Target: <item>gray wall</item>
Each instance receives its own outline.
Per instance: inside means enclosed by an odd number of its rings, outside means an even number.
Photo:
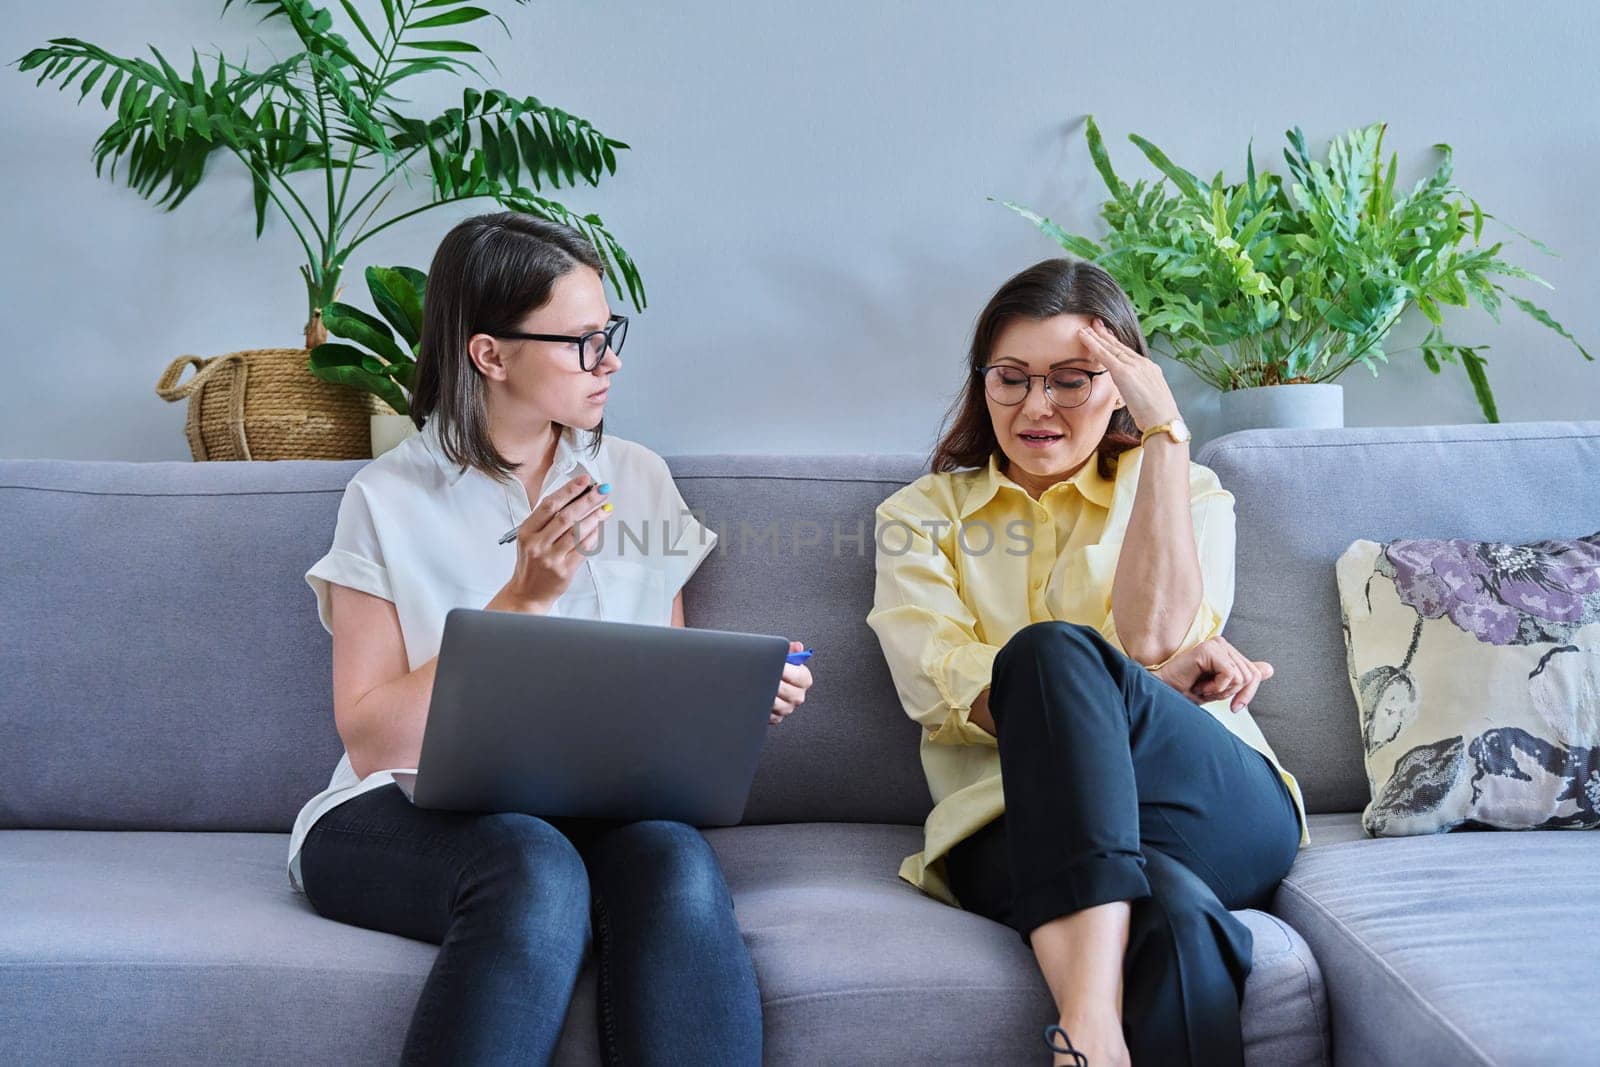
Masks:
[[[1513,257],[1556,285],[1538,298],[1599,354],[1600,215],[1592,206],[1600,170],[1600,98],[1591,42],[1600,37],[1600,9],[1588,2],[1290,5],[1263,0],[1206,6],[1170,1],[1131,6],[814,1],[777,3],[539,0],[527,7],[500,4],[513,35],[480,34],[503,73],[496,83],[579,112],[633,147],[608,189],[573,193],[570,205],[600,211],[634,253],[646,276],[651,307],[636,323],[607,416],[610,430],[665,452],[926,450],[959,377],[973,316],[1001,279],[1056,247],[985,196],[1026,201],[1076,229],[1092,228],[1102,189],[1084,153],[1080,116],[1094,113],[1124,174],[1150,173],[1125,134],[1139,131],[1196,172],[1238,171],[1250,137],[1261,157],[1281,161],[1282,131],[1299,123],[1317,146],[1348,127],[1385,119],[1409,181],[1421,175],[1436,140],[1456,147],[1458,181],[1487,207],[1561,252],[1554,260],[1525,247]],[[5,389],[0,391],[0,456],[149,459],[187,458],[182,407],[157,400],[153,383],[174,355],[296,343],[304,308],[295,240],[280,221],[253,241],[247,181],[230,159],[170,216],[93,173],[88,154],[105,112],[11,70],[0,76],[0,122],[8,164],[1,236]],[[289,37],[239,5],[220,18],[218,0],[172,0],[158,5],[56,0],[8,6],[0,41],[7,62],[53,36],[77,36],[126,52],[154,43],[175,60],[214,43],[230,56],[283,54]],[[1459,340],[1492,344],[1490,372],[1506,421],[1600,416],[1600,370],[1513,311],[1502,328],[1473,313],[1452,318]],[[1356,425],[1469,422],[1481,418],[1459,369],[1435,380],[1411,353],[1374,380],[1360,367],[1346,376],[1348,421]],[[473,210],[447,206],[388,232],[360,262],[425,264],[447,225]],[[1181,402],[1204,438],[1216,398],[1183,368],[1170,369]],[[417,99],[441,108],[460,92],[435,89]]]

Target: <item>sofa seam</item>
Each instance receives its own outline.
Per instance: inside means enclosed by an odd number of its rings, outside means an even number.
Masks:
[[[1305,982],[1305,996],[1309,1002],[1318,1027],[1320,1061],[1323,1067],[1330,1067],[1331,1023],[1314,993],[1316,984],[1312,980],[1309,967],[1303,955],[1291,948],[1292,954],[1299,965]],[[1294,929],[1288,922],[1280,917],[1266,913],[1277,923],[1282,925],[1286,930]],[[1326,984],[1324,980],[1323,987],[1325,1001],[1326,997]],[[1314,955],[1306,942],[1307,953]]]
[[[345,487],[314,489],[273,490],[268,489],[208,492],[190,490],[167,492],[139,492],[124,490],[92,490],[47,486],[5,484],[0,486],[0,491],[13,490],[91,496],[152,498],[264,496],[293,495],[319,495],[345,492]]]
[[[853,477],[849,476],[833,477],[802,475],[724,474],[679,474],[673,473],[673,481],[706,480],[726,481],[731,480],[795,481],[864,484],[877,484],[901,486],[907,484],[896,478]]]
[[[149,968],[153,969],[184,968],[199,970],[253,970],[276,973],[286,971],[342,975],[352,973],[349,968],[342,966],[316,967],[296,963],[268,964],[247,959],[212,962],[185,960],[165,961],[135,958],[93,960],[17,960],[0,963],[0,977],[8,971],[27,969],[54,969]],[[399,976],[414,977],[413,972],[375,969],[363,969],[353,972],[360,975]],[[406,940],[417,940],[394,934],[388,936]]]
[[[763,1008],[815,1000],[822,1000],[841,997],[857,998],[865,996],[900,996],[910,993],[922,994],[941,993],[964,995],[975,993],[989,993],[1016,994],[1016,986],[955,986],[944,988],[931,988],[924,986],[891,986],[857,987],[808,993],[790,994],[763,1001]]]
[[[187,490],[170,492],[142,492],[123,490],[93,490],[48,486],[12,484],[0,484],[0,491],[12,490],[92,496],[148,497],[153,498],[300,495],[316,495],[345,492],[345,486],[320,489],[268,490],[269,489],[208,492]],[[899,486],[906,484],[899,478],[839,477],[736,474],[673,474],[673,481],[715,480],[819,482],[824,483],[869,484]]]
[[[1312,1014],[1315,1019],[1318,1030],[1320,1061],[1324,1067],[1331,1067],[1329,1055],[1331,1040],[1331,1028],[1330,1021],[1325,1015],[1314,993],[1315,983],[1311,980],[1310,972],[1305,960],[1296,952],[1295,957],[1300,967],[1305,983],[1305,996],[1311,1007]]]
[[[1261,947],[1259,938],[1252,933],[1255,943],[1252,955],[1252,959],[1273,959],[1280,955],[1301,955],[1290,935],[1292,928],[1287,921],[1269,911],[1263,906],[1240,909],[1228,909],[1232,911],[1251,911],[1267,919],[1272,927],[1279,935],[1282,941],[1282,949],[1264,956],[1258,951]]]
[[[1380,970],[1402,989],[1425,1014],[1431,1017],[1465,1048],[1478,1057],[1483,1064],[1489,1065],[1495,1062],[1452,1021],[1418,991],[1415,986],[1397,971],[1390,962],[1374,949],[1347,924],[1323,905],[1315,897],[1287,878],[1281,884],[1281,888],[1288,890],[1335,927],[1359,951],[1377,964]]]
[[[1600,434],[1550,434],[1539,436],[1475,437],[1409,437],[1386,440],[1360,440],[1352,441],[1251,443],[1243,442],[1222,444],[1215,448],[1206,447],[1207,459],[1233,451],[1306,449],[1391,447],[1399,445],[1470,444],[1496,445],[1557,440],[1564,441],[1580,440],[1585,441],[1600,439]]]

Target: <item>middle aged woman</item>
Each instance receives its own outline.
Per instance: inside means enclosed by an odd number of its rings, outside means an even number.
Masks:
[[[1010,925],[1031,945],[1059,1012],[1044,1036],[1058,1063],[1079,1065],[1241,1063],[1239,1003],[1252,955],[1252,936],[1229,910],[1261,905],[1280,881],[1306,837],[1299,789],[1275,757],[1245,708],[1272,667],[1246,658],[1219,636],[1233,603],[1234,500],[1209,469],[1191,462],[1186,428],[1160,367],[1149,357],[1130,301],[1105,270],[1065,259],[1039,263],[1006,282],[985,307],[974,330],[968,383],[927,473],[878,507],[876,604],[869,615],[906,712],[923,727],[921,756],[935,804],[925,826],[925,851],[906,860],[900,875],[930,894]]]

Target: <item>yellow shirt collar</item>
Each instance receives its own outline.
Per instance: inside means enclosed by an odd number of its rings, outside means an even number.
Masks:
[[[1084,498],[1101,507],[1109,509],[1114,497],[1114,481],[1102,477],[1098,470],[1098,455],[1091,455],[1088,461],[1072,476],[1049,487],[1043,495],[1048,495],[1067,485],[1074,487]],[[960,514],[963,520],[993,499],[1001,487],[1008,487],[1026,495],[1026,490],[1000,470],[997,452],[991,454],[984,470],[979,476],[962,506]]]

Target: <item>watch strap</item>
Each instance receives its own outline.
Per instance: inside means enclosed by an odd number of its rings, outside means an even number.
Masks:
[[[1171,432],[1175,424],[1181,420],[1175,419],[1149,428],[1144,430],[1141,435],[1141,444],[1145,443],[1153,436],[1163,433],[1167,433],[1177,439],[1176,435],[1172,435]]]

